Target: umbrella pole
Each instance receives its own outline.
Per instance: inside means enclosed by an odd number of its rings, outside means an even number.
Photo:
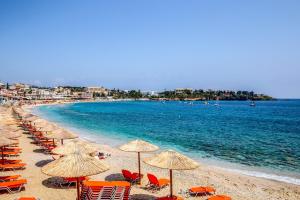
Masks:
[[[54,137],[52,141],[53,141],[53,148],[55,145]]]
[[[80,198],[80,184],[79,177],[75,178],[77,179],[77,184],[76,182],[77,190],[77,200],[81,199]]]
[[[61,139],[61,143],[63,146],[63,139]]]
[[[141,179],[141,170],[140,157],[140,152],[138,152],[138,166],[139,174],[139,178],[138,182],[140,183]]]
[[[1,147],[2,157],[2,164],[4,164],[4,146]]]
[[[169,173],[170,171],[170,196],[172,199],[173,195],[173,186],[172,173],[172,169],[170,169]]]

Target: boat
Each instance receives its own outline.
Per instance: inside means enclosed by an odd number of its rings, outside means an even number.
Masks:
[[[220,106],[219,102],[219,98],[217,98],[214,104],[214,106]]]
[[[256,105],[254,101],[251,101],[250,105],[251,107],[255,107]]]

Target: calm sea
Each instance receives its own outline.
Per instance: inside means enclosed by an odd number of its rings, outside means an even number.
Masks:
[[[249,106],[249,102],[235,101],[219,101],[217,106],[214,101],[207,105],[202,102],[164,102],[138,101],[116,102],[86,103],[81,103],[51,106],[42,106],[37,108],[36,112],[53,121],[74,129],[81,135],[100,143],[105,143],[109,142],[114,146],[118,145],[132,139],[140,138],[156,144],[163,148],[170,148],[175,149],[200,161],[220,166],[254,176],[259,176],[293,183],[300,184],[300,100],[280,100],[276,101],[257,102],[255,107]]]

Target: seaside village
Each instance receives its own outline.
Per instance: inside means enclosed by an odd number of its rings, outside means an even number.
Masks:
[[[201,164],[186,156],[173,150],[164,150],[155,145],[137,138],[117,147],[113,147],[108,144],[101,144],[79,137],[80,133],[70,131],[40,117],[32,113],[32,108],[36,106],[61,101],[59,100],[70,101],[74,99],[90,99],[96,92],[103,96],[108,96],[110,91],[102,87],[97,88],[93,87],[85,88],[79,92],[60,87],[49,89],[36,88],[21,84],[15,84],[11,85],[1,84],[1,95],[5,100],[0,107],[0,146],[1,150],[0,171],[0,200],[65,200],[69,199],[86,200],[137,200],[141,199],[174,200],[178,199],[219,200],[241,199],[245,200],[256,199],[299,199],[297,195],[290,195],[297,193],[298,188],[287,184],[282,191],[282,184],[269,180],[263,180],[253,177],[226,171]],[[33,100],[30,104],[23,100]],[[39,98],[44,101],[33,101]]]
[[[89,100],[93,99],[94,95],[96,94],[100,97],[108,97],[109,93],[109,90],[103,87],[93,87],[79,88],[79,87],[75,89],[70,87],[64,87],[44,88],[36,87],[26,84],[18,83],[10,84],[12,85],[1,83],[0,81],[0,95],[4,100],[4,98],[12,100]]]

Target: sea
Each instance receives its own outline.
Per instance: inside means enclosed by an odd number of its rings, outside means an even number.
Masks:
[[[34,108],[34,112],[43,117],[75,132],[85,139],[102,144],[108,144],[115,147],[134,139],[142,139],[157,145],[162,149],[172,149],[180,152],[196,160],[201,163],[252,176],[260,177],[300,185],[300,100],[278,100],[274,101],[256,101],[254,106],[250,106],[250,101],[210,101],[206,103],[199,101],[194,102],[184,101],[126,101],[79,103],[40,106]]]

